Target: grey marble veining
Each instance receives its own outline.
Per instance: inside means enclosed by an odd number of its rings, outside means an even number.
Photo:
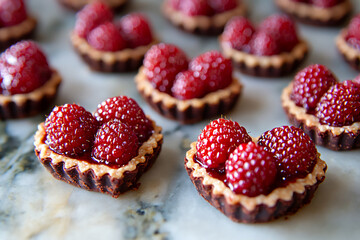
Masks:
[[[232,222],[209,204],[199,195],[189,179],[183,165],[183,159],[190,143],[196,140],[199,133],[210,120],[205,120],[196,124],[184,126],[163,118],[151,109],[141,98],[136,89],[133,79],[135,73],[119,74],[106,74],[91,72],[74,52],[70,43],[69,36],[75,21],[74,14],[61,8],[55,1],[28,0],[29,10],[38,17],[40,24],[36,39],[44,49],[52,66],[59,70],[64,79],[56,102],[57,106],[66,103],[78,103],[90,111],[94,111],[98,103],[110,97],[123,94],[134,98],[153,119],[163,128],[164,142],[161,153],[155,164],[140,180],[141,185],[138,190],[129,192],[116,199],[101,194],[86,191],[56,180],[40,165],[33,151],[33,136],[37,126],[46,117],[41,115],[29,119],[13,120],[0,123],[0,239],[183,239],[351,239],[357,239],[360,234],[358,220],[360,216],[360,163],[359,150],[347,152],[335,152],[321,147],[317,148],[328,165],[325,182],[321,184],[312,202],[294,215],[264,224],[241,224]],[[256,136],[274,127],[289,124],[280,104],[280,96],[282,89],[291,81],[291,76],[278,79],[267,79],[251,77],[235,72],[245,86],[243,95],[233,111],[226,116],[246,127],[251,136]],[[210,49],[218,49],[217,38],[196,36],[182,32],[172,26],[162,17],[159,9],[161,0],[132,0],[126,11],[143,11],[149,16],[157,36],[164,41],[179,45],[191,58]],[[334,39],[340,28],[320,28],[304,25],[298,25],[302,36],[310,41],[311,51],[304,66],[313,63],[324,63],[342,80],[354,78],[358,73],[348,67],[335,50]],[[257,22],[277,10],[269,0],[246,0],[250,10],[250,18]],[[354,0],[355,12],[360,12],[360,2]]]

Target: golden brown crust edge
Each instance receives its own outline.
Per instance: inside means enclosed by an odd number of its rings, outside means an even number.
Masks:
[[[157,126],[153,122],[155,129],[153,135],[140,147],[138,156],[134,158],[126,165],[118,169],[112,169],[104,165],[96,164],[90,164],[84,161],[79,160],[66,157],[51,151],[44,142],[46,134],[44,128],[43,123],[40,124],[34,138],[35,152],[39,160],[46,169],[57,179],[73,185],[80,188],[90,191],[98,192],[106,194],[116,198],[121,194],[139,187],[138,179],[154,164],[161,150],[163,140],[163,136],[161,133],[161,127]]]
[[[234,78],[232,83],[228,87],[206,95],[203,98],[186,100],[179,100],[165,93],[163,93],[154,88],[146,78],[142,66],[135,78],[136,85],[139,92],[152,108],[158,112],[158,113],[167,118],[178,121],[183,124],[192,124],[230,111],[236,104],[242,92],[243,86],[238,80]]]
[[[343,29],[338,36],[337,36],[335,41],[336,45],[337,48],[339,52],[344,59],[350,66],[356,70],[360,71],[360,51],[355,49],[346,43],[345,37],[347,34],[347,29]]]

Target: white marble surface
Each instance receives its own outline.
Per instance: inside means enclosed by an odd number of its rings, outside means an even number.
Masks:
[[[140,180],[141,184],[139,190],[126,193],[117,199],[102,194],[85,191],[56,180],[41,166],[33,152],[32,137],[38,123],[44,120],[44,115],[22,120],[13,120],[0,123],[0,239],[180,239],[354,239],[358,239],[360,234],[359,222],[360,214],[360,150],[345,152],[334,152],[318,146],[318,150],[328,165],[328,169],[325,181],[319,188],[312,202],[294,215],[264,224],[241,224],[232,222],[205,201],[197,192],[183,167],[183,159],[190,142],[195,141],[197,136],[209,120],[183,127],[175,122],[164,119],[146,105],[137,92],[133,81],[134,73],[124,74],[104,74],[91,72],[74,52],[69,41],[69,34],[74,24],[74,14],[61,8],[55,1],[28,0],[30,11],[39,18],[40,25],[36,40],[42,45],[52,65],[59,70],[64,79],[56,104],[79,103],[92,112],[98,103],[109,97],[122,94],[135,98],[147,113],[153,117],[163,128],[165,137],[162,151],[156,163]],[[279,79],[268,79],[249,77],[236,72],[245,86],[244,93],[236,107],[227,117],[237,121],[248,129],[251,135],[256,136],[274,127],[288,124],[287,119],[280,105],[280,92],[291,81],[291,76]],[[192,57],[211,49],[218,49],[216,38],[194,36],[177,30],[162,18],[159,9],[161,0],[132,0],[126,11],[137,11],[146,12],[151,20],[156,33],[163,41],[178,44]],[[311,43],[311,52],[304,66],[313,63],[323,63],[333,70],[340,80],[353,79],[358,74],[346,65],[337,53],[334,44],[334,38],[341,28],[321,28],[303,25],[299,25],[301,33]],[[269,0],[246,0],[249,6],[251,19],[258,21],[277,10]],[[355,11],[360,12],[360,1],[354,0]]]

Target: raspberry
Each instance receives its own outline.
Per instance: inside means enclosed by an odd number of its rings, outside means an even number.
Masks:
[[[242,51],[249,52],[249,43],[255,31],[255,29],[252,25],[250,21],[244,17],[240,16],[231,19],[226,25],[224,31],[222,35],[222,39],[227,42],[231,44],[232,48]]]
[[[290,182],[297,178],[303,178],[312,171],[316,162],[317,152],[315,145],[308,135],[305,134],[301,129],[291,126],[281,126],[283,127],[278,127],[266,132],[259,137],[258,144],[274,155],[277,165],[278,174],[281,182]]]
[[[31,41],[21,41],[7,49],[1,56],[1,61],[0,74],[3,79],[1,86],[5,95],[11,95],[31,92],[32,91],[42,86],[51,76],[51,71],[44,54],[37,44]]]
[[[342,2],[344,0],[310,0],[310,3],[318,7],[325,8],[329,8],[334,6]]]
[[[194,72],[194,76],[199,77],[204,81],[206,81],[207,85],[207,92],[212,92],[226,87],[230,85],[232,81],[232,67],[231,60],[227,59],[221,55],[222,54],[218,51],[213,50],[213,51],[206,52],[200,55],[192,60],[189,65],[189,69]]]
[[[353,81],[355,83],[359,84],[360,86],[360,74],[356,77],[355,78]]]
[[[86,38],[90,31],[99,25],[106,22],[112,21],[113,17],[113,14],[108,6],[103,3],[99,1],[96,1],[92,3],[85,6],[82,10],[77,13],[75,27],[75,32],[79,37]]]
[[[19,24],[20,23],[27,19],[27,14],[24,2],[23,0],[0,0],[0,27],[7,27]]]
[[[229,120],[221,118],[213,121],[204,128],[202,132],[198,137],[197,146],[196,144],[197,152],[197,157],[199,161],[201,161],[204,166],[210,168],[215,168],[222,167],[225,163],[225,162],[238,145],[242,143],[246,143],[252,141],[245,128],[241,126],[236,122]]]
[[[348,45],[349,45],[353,48],[359,51],[360,51],[360,39],[354,38],[356,37],[350,37],[352,38],[347,38],[346,40]],[[360,25],[359,26],[360,28]]]
[[[133,13],[125,16],[121,18],[121,19],[117,24],[117,26],[125,39],[127,43],[127,45],[131,48],[135,48],[139,46],[147,45],[151,43],[153,39],[152,32],[149,23],[148,19],[143,15],[139,13]]]
[[[320,123],[325,124],[336,127],[351,125],[352,123],[360,121],[360,86],[358,83],[348,80],[342,83],[338,83],[330,88],[324,95],[320,100],[316,108],[316,115],[319,119]]]
[[[138,139],[135,133],[125,124],[115,119],[107,122],[102,125],[98,131],[97,131],[93,148],[92,153],[93,158],[100,163],[109,165],[113,167],[118,168],[128,163],[133,157],[137,156],[138,148]]]
[[[276,179],[276,174],[277,172],[275,160],[272,155],[261,147],[252,142],[248,142],[239,145],[230,155],[229,159],[225,163],[226,179],[230,188],[233,192],[251,197],[269,193]]]
[[[188,68],[188,61],[186,56],[184,52],[176,46],[171,44],[160,43],[160,44],[152,46],[145,55],[143,64],[145,68],[144,67],[145,74],[147,78],[153,86],[155,88],[162,92],[171,93],[171,88],[175,79],[175,76],[180,72]]]
[[[238,3],[237,0],[208,0],[208,4],[215,13],[220,13],[228,11],[233,9],[237,7]]]
[[[296,104],[296,105],[304,107],[307,111],[307,112],[311,113],[315,110],[316,106],[320,99],[327,90],[333,85],[337,82],[332,72],[323,65],[318,64],[314,64],[309,66],[297,73],[293,82],[293,88],[290,97]]]
[[[175,81],[172,88],[172,95],[176,98],[183,100],[188,99],[199,98],[204,96],[206,92],[206,87],[205,82],[200,79],[199,77],[195,77],[193,72],[189,70],[187,71],[183,71],[176,75]]]
[[[360,14],[353,17],[348,26],[348,32],[347,37],[348,39],[353,38],[360,40]]]
[[[201,16],[199,15],[205,16],[209,16],[213,14],[212,10],[207,2],[207,0],[182,0],[181,2],[180,0],[179,10],[186,15],[191,16]]]
[[[115,25],[111,22],[107,22],[105,23],[100,25],[91,30],[87,38],[88,43],[94,48],[100,51],[109,51],[113,52],[121,50],[125,48],[126,48],[126,43],[121,34]]]
[[[67,104],[55,107],[45,121],[45,128],[47,136],[46,143],[52,150],[60,154],[72,157],[80,156],[86,152],[90,152],[98,127],[98,123],[91,113],[87,111],[82,107],[76,104]]]
[[[273,36],[278,45],[281,52],[283,51],[288,52],[292,50],[298,43],[299,41],[295,24],[288,16],[280,14],[274,14],[265,19],[259,26],[259,31],[265,31]]]
[[[110,98],[98,105],[97,109],[94,114],[94,115],[99,122],[104,123],[109,121],[113,119],[117,119],[128,126],[131,130],[135,133],[139,140],[139,144],[142,144],[144,142],[152,135],[153,129],[152,123],[146,116],[135,100],[126,96],[119,96]]]
[[[263,56],[267,56],[276,55],[280,53],[280,47],[275,37],[267,32],[263,31],[260,31],[255,33],[250,43],[250,52],[255,55]]]

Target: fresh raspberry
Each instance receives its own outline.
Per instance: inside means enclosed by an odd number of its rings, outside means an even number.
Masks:
[[[354,38],[358,40],[360,40],[360,14],[352,18],[349,24],[347,30],[348,28],[347,39]]]
[[[139,140],[139,144],[141,144],[147,140],[152,135],[153,129],[152,122],[146,116],[143,111],[139,106],[134,99],[126,96],[117,96],[106,100],[99,104],[96,111],[95,111],[94,115],[99,122],[104,123],[109,121],[112,119],[117,119],[128,126],[135,133]]]
[[[227,59],[218,51],[213,50],[213,51],[206,52],[200,55],[192,60],[189,65],[189,69],[193,71],[195,77],[200,77],[202,81],[206,81],[207,87],[207,92],[213,92],[217,90],[222,89],[230,85],[232,81],[232,65],[231,60]]]
[[[188,68],[188,61],[186,56],[184,52],[176,46],[171,44],[160,43],[151,47],[145,55],[143,64],[146,77],[155,88],[162,92],[171,93],[171,88],[175,79],[175,76],[180,72]]]
[[[244,17],[240,16],[239,16],[232,18],[226,25],[224,31],[222,35],[222,40],[230,43],[232,47],[233,48],[242,51],[249,52],[249,43],[255,31],[255,29],[252,25],[250,21]]]
[[[138,149],[139,147],[138,143],[138,139],[135,133],[125,124],[115,119],[107,122],[102,125],[98,131],[97,131],[93,148],[92,153],[93,158],[100,163],[108,165],[112,167],[118,168],[128,163],[133,157],[137,156]]]
[[[23,0],[0,0],[0,27],[7,27],[19,24],[20,23],[27,19],[27,13],[25,5]]]
[[[359,51],[360,51],[360,39],[354,38],[356,37],[350,37],[352,38],[347,38],[346,40],[348,45],[349,45],[353,48]]]
[[[44,54],[37,44],[31,41],[21,41],[12,46],[3,53],[0,58],[2,63],[0,69],[0,74],[3,79],[1,86],[5,95],[11,95],[31,92],[32,91],[42,86],[51,76],[51,71],[46,58]]]
[[[103,23],[112,21],[113,19],[113,14],[111,10],[108,6],[103,3],[99,1],[96,1],[92,3],[85,6],[82,10],[77,13],[75,27],[75,32],[79,37],[86,38],[90,31],[99,25]]]
[[[180,11],[186,15],[191,16],[209,16],[213,14],[213,12],[207,1],[208,0],[183,0],[180,2],[179,9]]]
[[[123,38],[120,32],[115,25],[111,22],[107,22],[105,23],[100,25],[91,30],[87,38],[88,43],[94,48],[100,51],[109,51],[113,52],[121,50],[125,48],[126,48],[126,42]]]
[[[238,3],[238,1],[236,0],[208,0],[208,4],[215,13],[220,13],[228,11],[233,9],[237,7]]]
[[[278,44],[280,52],[281,51],[289,52],[299,43],[299,41],[295,24],[288,16],[280,14],[275,14],[268,17],[261,23],[259,27],[259,31],[265,31],[273,36]]]
[[[230,154],[229,158],[225,163],[226,180],[230,188],[233,192],[251,197],[257,196],[261,194],[266,194],[270,192],[276,179],[276,174],[277,172],[275,160],[271,154],[262,147],[253,142],[249,142],[241,144]]]
[[[229,120],[221,118],[213,121],[204,128],[202,132],[198,137],[196,148],[197,148],[197,157],[199,161],[201,161],[204,166],[210,168],[216,168],[224,166],[225,162],[229,157],[232,152],[242,143],[246,143],[252,141],[245,128],[241,126],[236,122]]]
[[[54,152],[71,157],[79,156],[86,152],[90,152],[90,148],[92,147],[98,127],[98,123],[91,113],[87,111],[82,107],[76,104],[67,104],[55,107],[45,121],[45,128],[47,136],[46,139],[46,143]]]
[[[309,2],[315,6],[323,8],[329,8],[334,6],[344,1],[342,0],[309,0],[311,1]]]
[[[147,45],[151,43],[153,39],[151,28],[148,20],[143,14],[137,13],[133,13],[125,16],[121,18],[119,22],[116,24],[126,41],[128,46],[131,48],[135,48],[139,46]]]
[[[319,119],[320,123],[336,127],[351,125],[352,123],[360,121],[360,85],[356,82],[348,80],[342,83],[338,83],[330,88],[324,95],[320,100],[317,106],[316,111],[316,115]]]
[[[189,71],[183,71],[176,75],[175,81],[172,88],[172,94],[175,98],[183,100],[203,97],[206,93],[206,86],[205,81],[202,81],[199,77],[195,77],[193,71],[187,70]]]
[[[337,82],[337,81],[332,72],[323,65],[318,64],[314,64],[309,66],[297,73],[293,82],[293,88],[290,97],[296,104],[296,105],[304,107],[307,111],[307,112],[311,113],[315,110],[316,106],[320,99],[329,88]]]
[[[315,163],[316,165],[317,152],[315,145],[308,135],[305,134],[301,129],[291,126],[281,126],[283,127],[278,127],[266,132],[259,137],[258,144],[274,155],[275,160],[276,159],[278,174],[281,182],[290,182],[297,178],[303,178],[313,170]]]
[[[276,55],[280,53],[280,47],[275,37],[271,34],[267,32],[263,31],[260,31],[255,33],[250,43],[250,52],[255,55],[262,56],[269,56]]]

